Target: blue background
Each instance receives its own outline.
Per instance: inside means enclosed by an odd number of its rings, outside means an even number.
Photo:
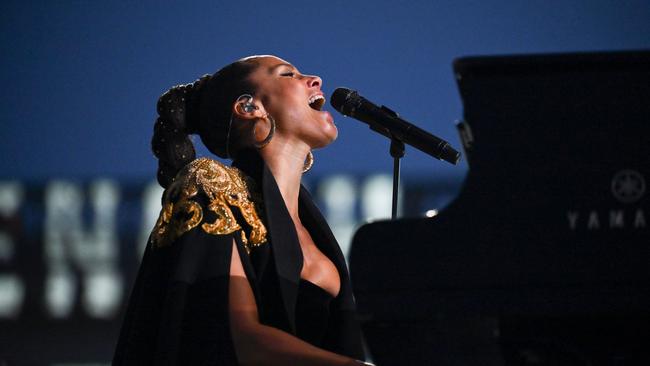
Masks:
[[[0,280],[4,290],[0,310],[14,309],[12,315],[0,315],[0,364],[91,364],[106,362],[111,357],[121,320],[120,310],[129,293],[142,248],[158,213],[160,192],[145,183],[154,181],[157,163],[149,148],[158,97],[173,85],[190,82],[237,59],[252,54],[275,54],[295,64],[303,72],[322,76],[326,95],[341,85],[353,88],[374,102],[387,105],[408,120],[462,148],[453,123],[463,115],[451,65],[453,59],[461,56],[650,49],[650,0],[482,1],[246,1],[4,1],[0,2],[0,187]],[[390,173],[389,142],[366,126],[333,112],[341,133],[332,147],[315,152],[316,165],[306,178],[345,252],[357,227],[366,221],[388,216],[390,178],[378,173]],[[421,216],[427,209],[442,209],[453,197],[468,170],[465,162],[453,167],[409,148],[403,161],[405,214]],[[113,270],[102,286],[85,285],[93,269]],[[53,319],[56,302],[47,300],[51,294],[72,307],[70,312]],[[55,288],[47,285],[61,267],[72,271]],[[66,181],[51,198],[55,177]],[[103,195],[93,194],[97,182],[105,184]],[[54,234],[67,233],[61,243]],[[88,298],[102,306],[89,306]]]
[[[0,7],[1,62],[0,77],[4,91],[0,109],[0,178],[42,181],[53,177],[86,179],[104,175],[120,179],[149,179],[155,176],[156,162],[149,148],[157,98],[172,85],[189,82],[245,55],[273,53],[294,63],[302,72],[321,75],[327,96],[338,86],[349,86],[379,104],[385,104],[419,126],[461,147],[453,122],[463,115],[450,64],[455,57],[470,55],[637,49],[650,47],[650,1],[581,0],[567,1],[331,1],[327,2],[287,1],[282,2],[170,1],[106,2],[95,1],[41,2],[4,1]],[[392,166],[388,153],[388,141],[359,124],[334,112],[341,136],[331,148],[316,152],[315,174],[389,172]],[[408,148],[403,165],[404,176],[428,179],[458,178],[467,171],[465,162],[455,167]]]

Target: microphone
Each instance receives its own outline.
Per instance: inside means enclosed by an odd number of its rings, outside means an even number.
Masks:
[[[336,89],[333,93],[330,99],[331,105],[338,111],[346,116],[352,117],[369,125],[371,129],[379,133],[392,139],[394,138],[414,147],[421,151],[434,157],[440,160],[444,160],[453,164],[457,164],[460,158],[460,153],[454,149],[445,141],[400,118],[397,113],[384,106],[379,107],[358,94],[356,91],[342,87]]]

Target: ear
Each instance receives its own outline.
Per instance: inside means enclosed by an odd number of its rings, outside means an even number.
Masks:
[[[258,103],[258,102],[254,100],[252,96],[248,94],[243,94],[233,103],[232,108],[232,113],[234,118],[242,120],[252,120],[263,117],[264,114],[263,109]]]

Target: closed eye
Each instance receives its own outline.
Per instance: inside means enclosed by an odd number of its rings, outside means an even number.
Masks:
[[[288,72],[280,74],[282,76],[290,77],[294,77],[295,75],[295,73],[293,72]]]

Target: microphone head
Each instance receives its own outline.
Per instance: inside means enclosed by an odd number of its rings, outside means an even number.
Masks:
[[[330,103],[336,110],[345,115],[349,115],[343,110],[347,109],[344,106],[349,100],[352,95],[357,93],[350,89],[342,87],[338,87],[332,94],[330,99]]]

